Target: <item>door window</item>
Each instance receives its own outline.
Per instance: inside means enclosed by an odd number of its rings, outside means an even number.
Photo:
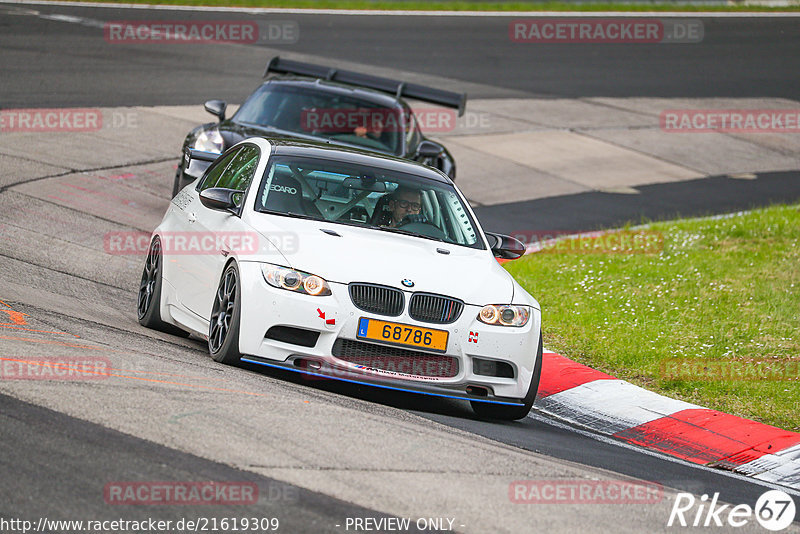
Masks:
[[[227,166],[221,174],[215,186],[242,191],[246,190],[253,177],[258,164],[260,151],[258,147],[254,145],[247,144],[242,147]]]
[[[202,191],[211,187],[215,187],[221,176],[223,174],[237,154],[241,151],[241,148],[232,151],[216,161],[212,165],[207,171],[197,188],[198,191]]]

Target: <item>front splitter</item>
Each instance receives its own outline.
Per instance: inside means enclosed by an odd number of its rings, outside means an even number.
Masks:
[[[346,369],[331,366],[325,362],[319,362],[322,366],[318,369],[310,369],[296,366],[292,361],[282,362],[270,360],[256,356],[246,355],[241,357],[241,361],[272,368],[286,370],[315,377],[403,392],[419,394],[445,398],[512,406],[521,406],[525,404],[517,400],[490,395],[486,396],[471,395],[465,392],[461,393],[445,387],[429,384],[422,386],[408,383],[408,381],[385,378],[373,379]]]

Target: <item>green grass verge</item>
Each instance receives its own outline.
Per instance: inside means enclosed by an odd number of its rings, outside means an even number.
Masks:
[[[556,247],[506,264],[506,268],[542,304],[545,346],[567,357],[659,393],[794,431],[800,431],[800,211],[800,205],[771,207],[720,219],[690,219],[652,224],[647,230],[663,235],[663,250],[652,253],[621,253],[603,249],[593,253],[560,252]]]
[[[669,11],[692,12],[700,11],[719,12],[773,12],[800,11],[800,5],[785,7],[750,6],[742,5],[691,5],[654,2],[626,3],[573,3],[560,1],[530,2],[521,2],[443,1],[428,2],[412,0],[230,0],[87,0],[108,3],[135,3],[139,4],[234,7],[342,9],[393,10],[450,11],[552,11],[556,12],[597,11],[631,12],[644,11]]]

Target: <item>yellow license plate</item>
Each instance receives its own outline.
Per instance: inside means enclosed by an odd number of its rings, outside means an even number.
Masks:
[[[359,321],[357,336],[360,339],[372,340],[392,344],[418,347],[441,352],[445,352],[447,347],[448,332],[446,331],[424,328],[362,317]]]

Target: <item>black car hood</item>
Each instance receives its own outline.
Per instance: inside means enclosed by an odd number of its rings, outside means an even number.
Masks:
[[[352,147],[381,154],[386,154],[397,155],[382,151],[373,150],[369,147],[340,142],[325,139],[318,136],[301,134],[277,129],[272,127],[238,123],[230,119],[228,119],[216,125],[225,143],[224,150],[243,140],[250,137],[260,136],[278,138],[309,140],[320,142],[326,142],[333,145],[348,147]]]

